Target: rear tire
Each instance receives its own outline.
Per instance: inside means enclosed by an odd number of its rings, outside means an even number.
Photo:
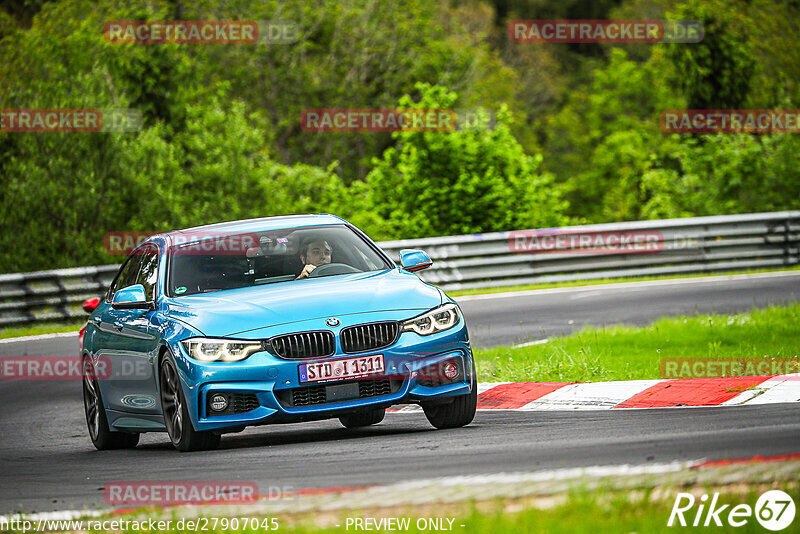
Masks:
[[[476,412],[477,402],[477,383],[474,362],[472,363],[471,384],[471,393],[456,397],[451,403],[443,404],[422,404],[423,409],[426,416],[429,421],[435,428],[440,429],[455,428],[464,426],[470,423],[474,418]]]
[[[95,375],[93,366],[90,358],[84,356],[82,363],[83,377],[83,396],[86,419],[91,441],[97,450],[107,450],[133,448],[139,443],[139,433],[112,432],[110,429],[100,391]]]
[[[339,419],[342,425],[347,428],[356,428],[370,426],[381,422],[385,416],[385,408],[375,408],[361,411],[356,413],[340,416]]]
[[[221,436],[210,431],[198,431],[194,429],[188,412],[187,403],[180,382],[180,378],[174,363],[169,357],[165,357],[162,361],[160,368],[160,377],[162,413],[164,417],[167,432],[174,447],[182,452],[214,449],[220,444]]]

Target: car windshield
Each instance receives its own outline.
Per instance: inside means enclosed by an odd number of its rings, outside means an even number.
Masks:
[[[192,235],[188,232],[175,235],[175,242],[188,241],[171,247],[168,292],[172,297],[261,285],[292,282],[298,279],[385,270],[393,267],[362,237],[345,225],[333,225],[252,232],[245,234],[216,234]]]

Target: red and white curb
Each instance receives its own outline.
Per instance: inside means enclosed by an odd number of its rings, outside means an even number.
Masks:
[[[583,410],[750,405],[791,402],[800,402],[800,374],[789,375],[680,379],[661,379],[588,383],[524,382],[478,383],[478,410]],[[421,411],[421,407],[416,404],[390,410],[401,413]]]

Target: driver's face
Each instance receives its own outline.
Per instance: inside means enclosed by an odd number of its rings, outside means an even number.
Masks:
[[[323,240],[315,241],[310,244],[307,251],[307,257],[300,257],[304,264],[311,264],[318,267],[318,266],[331,263],[331,254],[332,250],[329,244]]]

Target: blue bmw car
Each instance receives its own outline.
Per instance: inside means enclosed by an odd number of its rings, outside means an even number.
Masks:
[[[331,215],[302,215],[229,222],[150,236],[127,257],[104,297],[99,300],[86,325],[82,343],[83,395],[89,434],[96,449],[135,447],[142,432],[165,431],[178,451],[216,448],[223,433],[239,432],[247,426],[337,418],[348,429],[381,423],[387,407],[397,404],[420,404],[430,424],[439,429],[466,426],[474,417],[477,400],[475,368],[465,322],[458,305],[441,290],[420,280],[414,272],[432,265],[429,257],[420,250],[402,250],[399,267],[365,234],[344,220]]]

